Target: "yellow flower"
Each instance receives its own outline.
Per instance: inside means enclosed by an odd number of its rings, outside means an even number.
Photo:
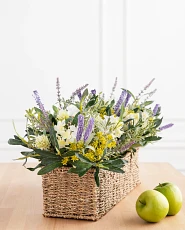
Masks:
[[[73,150],[77,150],[77,146],[76,143],[70,143],[70,149]]]
[[[79,141],[78,143],[77,141],[77,149],[81,150],[82,149],[84,148],[84,142],[83,141]]]
[[[100,109],[99,114],[100,112],[100,117],[103,118],[104,118],[104,115],[106,115],[106,108],[104,107]]]
[[[35,147],[39,149],[46,150],[48,150],[50,147],[50,143],[48,137],[45,135],[39,135],[41,136],[36,136],[35,139]]]
[[[71,157],[71,159],[73,162],[78,160],[78,157],[74,155]]]
[[[63,161],[62,159],[62,164],[65,165],[67,165],[67,163],[69,159],[69,157],[64,157]]]

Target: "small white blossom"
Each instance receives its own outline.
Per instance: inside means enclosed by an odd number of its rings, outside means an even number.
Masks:
[[[57,119],[62,121],[63,120],[69,118],[69,115],[67,110],[65,110],[61,109],[61,111],[60,109],[57,115]]]
[[[79,110],[76,106],[72,105],[69,105],[67,108],[69,116],[70,116],[74,117],[79,111]]]
[[[60,132],[62,139],[70,139],[71,137],[71,133],[69,129],[68,129],[64,131],[61,131],[61,134]]]
[[[61,121],[59,121],[58,120],[57,125],[54,126],[54,130],[58,133],[56,134],[60,134],[64,131],[65,121],[65,120]]]

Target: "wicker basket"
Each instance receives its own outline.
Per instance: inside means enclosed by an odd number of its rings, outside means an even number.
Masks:
[[[87,172],[84,176],[80,178],[76,174],[66,173],[70,169],[67,167],[58,168],[49,173],[42,176],[43,195],[43,199],[44,217],[58,217],[79,219],[94,220],[98,220],[103,216],[114,206],[120,201],[133,189],[140,183],[139,177],[138,158],[138,154],[137,152],[133,154],[129,153],[124,157],[128,162],[123,169],[125,172],[124,174],[116,173],[105,170],[100,170],[99,176],[100,180],[100,187],[97,187],[94,178],[94,170],[92,169]]]

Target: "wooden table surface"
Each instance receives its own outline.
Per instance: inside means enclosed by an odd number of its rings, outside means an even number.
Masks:
[[[156,230],[185,230],[185,204],[176,216],[167,217],[159,223],[148,223],[139,218],[135,210],[135,204],[138,197],[143,191],[154,188],[160,182],[171,182],[176,184],[181,190],[183,194],[183,201],[185,201],[185,177],[168,163],[140,163],[140,169],[141,185],[138,186],[124,199],[111,210],[101,219],[96,222],[89,221],[55,218],[46,218],[42,216],[42,196],[41,177],[36,174],[36,172],[31,172],[27,170],[18,163],[5,164],[1,163],[0,166],[0,230],[57,230],[61,229],[70,230],[124,230],[140,230],[138,229],[147,230],[153,229]]]

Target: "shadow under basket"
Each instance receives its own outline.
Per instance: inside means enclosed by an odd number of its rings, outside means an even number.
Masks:
[[[67,173],[69,167],[58,168],[42,176],[43,196],[43,207],[44,211],[43,215],[46,217],[57,217],[79,219],[92,220],[94,221],[99,219],[103,216],[113,207],[119,202],[132,190],[140,183],[139,177],[138,158],[138,152],[134,153],[127,153],[124,159],[129,162],[123,167],[124,173],[117,173],[101,169],[99,174],[100,182],[100,187],[97,187],[94,178],[94,169],[90,169],[82,178],[75,174]]]

